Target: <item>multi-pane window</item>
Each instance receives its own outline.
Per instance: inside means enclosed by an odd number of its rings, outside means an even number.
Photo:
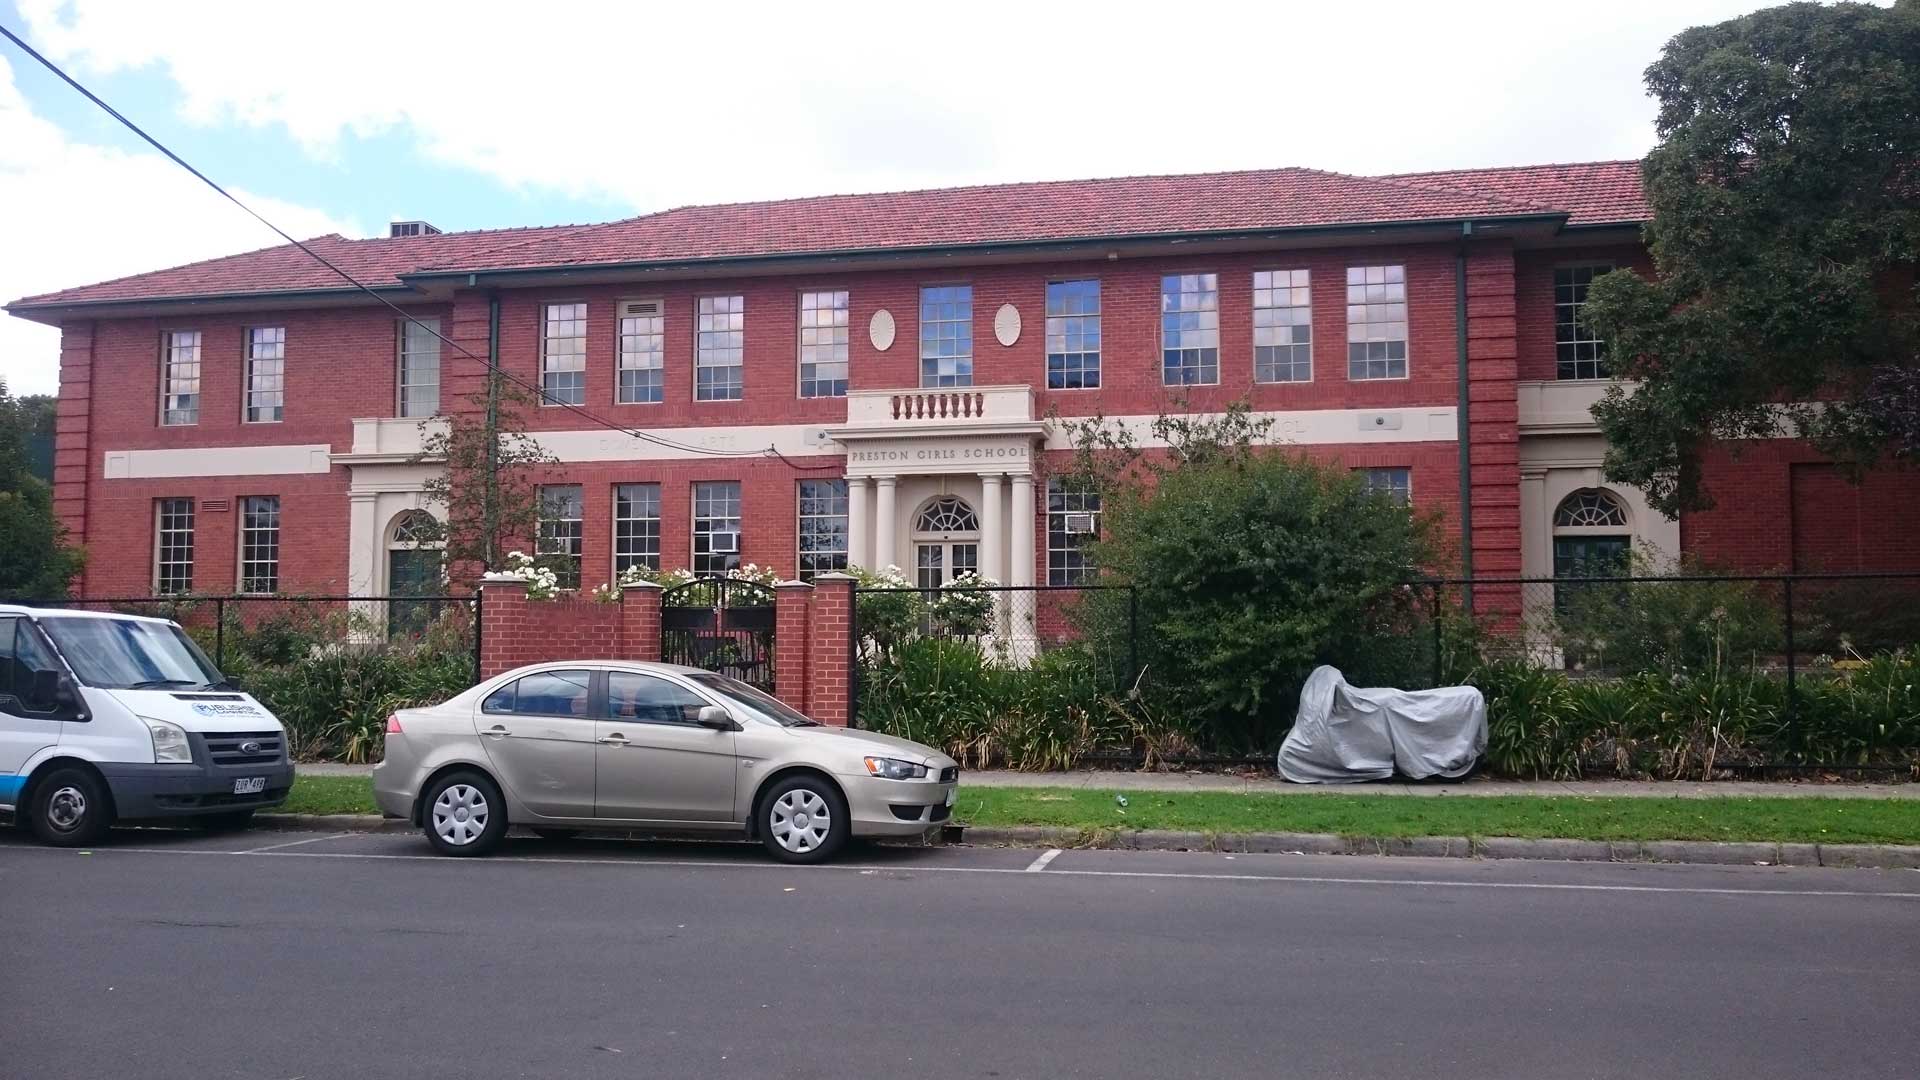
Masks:
[[[201,333],[197,331],[173,331],[168,334],[164,346],[162,378],[162,423],[166,425],[197,424],[200,395],[201,355]]]
[[[799,325],[799,393],[801,397],[844,397],[848,391],[849,295],[847,291],[803,292],[800,298]]]
[[[1310,271],[1302,269],[1285,271],[1258,271],[1253,276],[1254,379],[1258,383],[1305,382],[1312,380]]]
[[[580,586],[583,530],[583,489],[577,485],[546,485],[539,488],[539,513],[537,553],[543,557],[542,562],[553,570],[562,589],[576,589]]]
[[[741,499],[739,482],[701,482],[693,485],[693,527],[692,531],[693,571],[698,576],[721,575],[740,566]]]
[[[848,488],[845,479],[800,480],[798,494],[798,577],[807,581],[817,574],[832,571],[845,571],[848,567]]]
[[[614,540],[614,568],[617,575],[635,566],[656,571],[660,569],[660,485],[656,483],[616,484],[615,491]]]
[[[1098,538],[1101,507],[1099,493],[1075,488],[1059,477],[1051,477],[1047,486],[1047,560],[1049,585],[1074,585],[1092,581],[1094,566],[1083,545]]]
[[[1215,384],[1219,382],[1218,275],[1206,273],[1163,276],[1161,292],[1162,324],[1163,385]]]
[[[624,304],[619,324],[617,402],[622,403],[658,403],[664,401],[665,319],[663,305],[653,302]]]
[[[1589,287],[1594,280],[1613,269],[1610,264],[1561,267],[1555,268],[1555,319],[1557,362],[1557,378],[1562,380],[1610,378],[1606,356],[1606,346],[1585,323],[1583,316]]]
[[[257,327],[249,329],[246,371],[245,418],[247,422],[277,422],[283,419],[284,387],[285,327]]]
[[[920,386],[928,388],[972,386],[973,382],[972,335],[972,290],[970,285],[922,287],[920,312],[921,368]]]
[[[744,296],[704,296],[698,300],[696,336],[696,400],[738,400],[743,397],[744,377]]]
[[[581,405],[585,403],[587,308],[585,303],[547,304],[544,309],[541,382],[543,405]]]
[[[1354,470],[1360,474],[1364,489],[1370,493],[1388,496],[1403,505],[1411,505],[1411,469],[1404,467],[1385,467],[1381,468],[1365,468]]]
[[[1347,271],[1347,337],[1349,345],[1349,380],[1407,378],[1408,317],[1404,265],[1349,267]]]
[[[1099,280],[1054,281],[1047,284],[1045,329],[1047,360],[1047,384],[1050,389],[1096,388],[1100,386],[1101,330],[1101,296]]]
[[[278,591],[278,556],[280,537],[280,498],[276,496],[249,496],[241,500],[240,592],[252,594],[272,593]]]
[[[432,417],[440,411],[440,365],[441,359],[440,324],[438,318],[408,320],[398,325],[398,404],[400,417]]]
[[[192,592],[193,584],[194,529],[194,501],[190,498],[164,498],[156,501],[155,592],[167,594]]]

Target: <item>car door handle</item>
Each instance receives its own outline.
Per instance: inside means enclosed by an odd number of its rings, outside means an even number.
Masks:
[[[499,724],[495,724],[494,726],[482,732],[482,734],[497,739],[510,735],[510,730]]]
[[[629,740],[623,734],[615,733],[614,734],[599,738],[597,741],[602,744],[617,747],[629,745]]]

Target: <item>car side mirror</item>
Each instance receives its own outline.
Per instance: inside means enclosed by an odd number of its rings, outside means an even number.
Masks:
[[[77,706],[78,698],[72,683],[62,672],[51,670],[34,670],[32,681],[32,692],[34,704],[54,708],[69,709]]]
[[[738,726],[725,709],[711,704],[700,708],[696,715],[695,722],[700,726],[721,731],[738,731]]]

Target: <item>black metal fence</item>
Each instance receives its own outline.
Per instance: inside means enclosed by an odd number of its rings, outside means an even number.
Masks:
[[[1732,671],[1780,676],[1787,684],[1789,710],[1800,678],[1839,675],[1879,654],[1920,645],[1920,572],[1736,575],[1699,574],[1443,579],[1406,582],[1420,599],[1431,640],[1433,681],[1452,676],[1447,651],[1454,641],[1486,658],[1522,660],[1580,677],[1604,678],[1653,673]]]
[[[1139,616],[1136,594],[1130,585],[962,585],[931,589],[904,587],[858,587],[853,590],[850,714],[858,719],[864,669],[916,641],[931,639],[965,641],[978,648],[983,657],[999,664],[1024,665],[1051,651],[1072,646],[1088,657],[1096,677],[1116,691],[1124,691],[1139,674]]]
[[[117,612],[170,619],[186,629],[224,672],[230,659],[244,663],[287,664],[320,647],[429,644],[444,649],[464,648],[471,650],[475,682],[479,679],[484,614],[479,595],[303,596],[235,594],[65,599],[26,602],[35,606]]]

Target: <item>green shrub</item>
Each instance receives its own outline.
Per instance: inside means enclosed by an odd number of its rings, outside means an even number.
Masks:
[[[1657,671],[1754,670],[1784,648],[1784,626],[1779,587],[1765,582],[1653,580],[1628,583],[1556,584],[1555,641],[1572,667],[1621,672]],[[1694,564],[1660,565],[1636,555],[1631,571],[1636,575],[1691,574],[1702,571]]]

